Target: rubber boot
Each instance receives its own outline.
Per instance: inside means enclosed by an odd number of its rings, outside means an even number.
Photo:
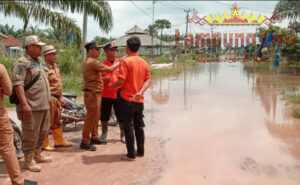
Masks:
[[[52,162],[52,158],[48,156],[43,155],[42,156],[41,151],[36,151],[35,154],[34,158],[37,163],[47,163]]]
[[[54,139],[55,147],[71,147],[72,145],[73,144],[69,142],[64,139],[63,134],[62,128],[59,128],[52,130],[53,137]]]
[[[50,145],[49,140],[49,136],[47,135],[44,140],[43,143],[43,147],[42,145],[43,150],[48,151],[52,151],[55,149],[51,146]]]
[[[24,168],[32,172],[39,172],[41,171],[41,167],[40,166],[36,164],[36,161],[32,158],[34,158],[33,156],[35,155],[31,154],[27,154],[26,153],[25,158]]]
[[[102,128],[101,126],[102,130],[102,133],[100,137],[100,142],[103,144],[107,144],[107,140],[108,128],[108,123],[106,122],[102,122]]]

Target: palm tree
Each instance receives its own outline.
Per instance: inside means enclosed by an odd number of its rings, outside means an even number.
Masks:
[[[280,20],[287,18],[288,19],[292,20],[293,22],[300,18],[300,1],[294,0],[280,0],[277,4],[274,10],[273,15]]]
[[[170,21],[169,21],[165,19],[160,19],[156,20],[154,24],[157,29],[160,29],[160,54],[162,51],[162,40],[163,30],[165,29],[169,29],[171,28],[171,24]]]
[[[20,29],[15,29],[15,27],[13,25],[11,26],[7,24],[3,25],[0,25],[0,33],[6,34],[7,35],[11,35],[15,37],[18,37],[22,35],[22,30]]]
[[[112,27],[112,14],[111,9],[109,5],[106,1],[100,0],[49,0],[9,0],[5,1],[1,0],[0,3],[0,12],[2,12],[6,15],[13,15],[20,18],[24,20],[24,31],[27,29],[29,18],[41,23],[48,25],[55,25],[55,27],[61,30],[66,30],[76,34],[79,39],[81,37],[81,33],[80,28],[76,25],[74,20],[54,10],[60,9],[64,12],[72,11],[70,12],[84,13],[88,16],[93,16],[98,23],[100,28],[106,32],[108,32]],[[86,41],[83,39],[84,43]]]

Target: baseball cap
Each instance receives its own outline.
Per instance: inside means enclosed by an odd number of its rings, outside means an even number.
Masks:
[[[25,36],[25,41],[24,43],[25,47],[31,45],[35,45],[42,46],[46,45],[45,43],[40,41],[39,37],[36,35],[31,35],[26,37]]]
[[[118,47],[115,40],[112,41],[104,44],[102,46],[104,50],[111,49],[117,49]]]
[[[102,47],[95,42],[97,41],[92,41],[87,43],[86,43],[84,47],[85,47],[86,50],[89,50],[95,48],[100,48]]]

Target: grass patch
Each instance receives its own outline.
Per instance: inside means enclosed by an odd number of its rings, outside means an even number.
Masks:
[[[76,94],[78,96],[82,95],[82,81],[81,72],[80,75],[76,74],[72,75],[67,75],[63,77],[63,83],[64,81],[63,86],[64,92],[73,93],[71,94]]]
[[[295,104],[300,104],[300,95],[288,95],[287,98],[288,101]]]
[[[295,118],[299,119],[300,117],[300,108],[294,108],[292,112],[292,116]]]

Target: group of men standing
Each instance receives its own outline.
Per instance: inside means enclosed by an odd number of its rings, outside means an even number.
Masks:
[[[50,129],[54,139],[54,147],[70,147],[73,145],[64,139],[60,121],[60,108],[65,104],[62,93],[62,81],[57,62],[57,50],[51,45],[47,45],[39,40],[38,36],[29,36],[25,38],[25,55],[17,60],[13,67],[12,76],[12,84],[4,66],[0,64],[0,152],[4,159],[13,185],[24,185],[24,180],[21,174],[19,164],[16,158],[15,151],[13,144],[13,132],[3,102],[3,95],[10,96],[13,90],[17,98],[16,108],[18,117],[22,121],[23,141],[23,149],[25,160],[24,168],[33,172],[40,172],[41,168],[37,163],[51,162],[51,158],[42,154],[43,150],[53,150],[54,148],[49,145],[48,134]],[[121,136],[124,133],[127,150],[127,155],[123,156],[122,159],[133,161],[137,156],[144,157],[144,145],[145,139],[143,115],[144,103],[143,94],[150,85],[150,68],[146,61],[139,56],[138,51],[141,45],[141,40],[137,37],[132,37],[127,40],[126,54],[128,55],[119,59],[116,57],[117,47],[114,41],[108,43],[102,46],[93,41],[86,44],[87,58],[82,62],[84,102],[87,112],[82,133],[82,140],[79,148],[90,151],[96,151],[95,145],[107,143],[108,123],[112,113],[113,108],[121,129]],[[99,61],[100,51],[102,47],[106,55],[106,59],[102,62]],[[98,131],[99,119],[102,123],[102,134],[99,138]],[[39,58],[43,55],[45,63],[43,64]],[[135,139],[137,144],[137,150],[135,150]]]

